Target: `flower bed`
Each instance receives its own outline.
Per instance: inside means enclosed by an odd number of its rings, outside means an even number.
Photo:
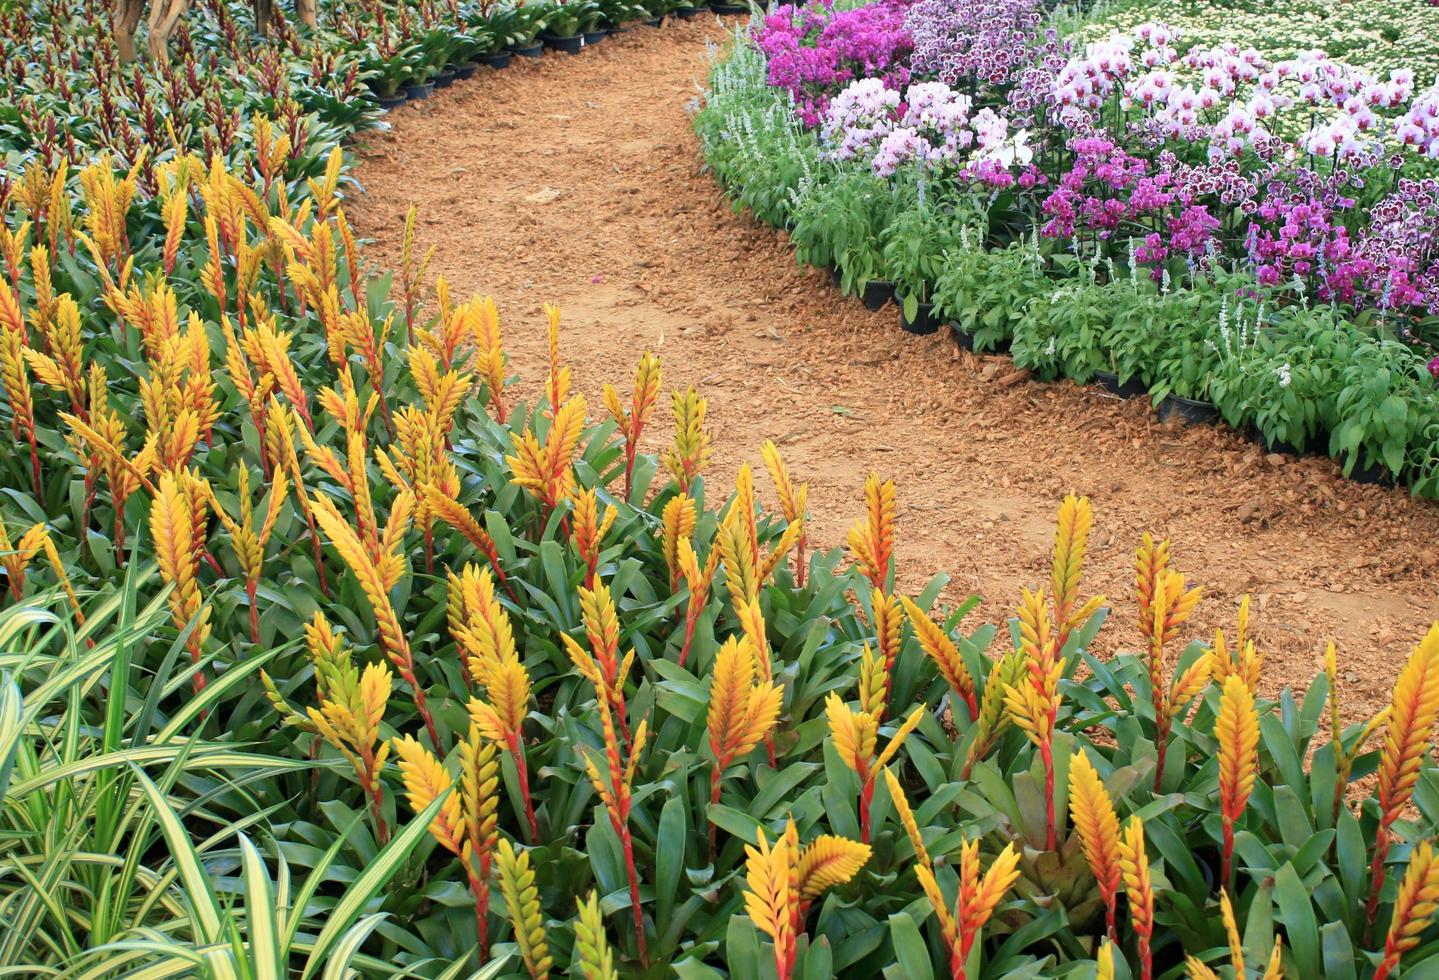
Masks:
[[[696,119],[708,163],[739,201],[792,232],[801,260],[838,267],[843,288],[858,293],[873,279],[894,283],[908,315],[928,303],[982,350],[1012,343],[1017,364],[1047,378],[1064,374],[1084,383],[1100,371],[1144,384],[1158,403],[1170,397],[1209,402],[1237,429],[1257,427],[1266,442],[1315,448],[1340,458],[1347,472],[1386,473],[1428,496],[1439,496],[1439,359],[1439,243],[1432,232],[1439,198],[1439,91],[1402,66],[1379,73],[1310,50],[1288,57],[1235,43],[1193,43],[1171,27],[1146,22],[1123,34],[1062,36],[1037,0],[920,0],[903,18],[914,48],[906,63],[825,89],[822,118],[775,82],[764,54],[778,26],[807,18],[812,36],[825,36],[825,7],[774,14],[716,70],[709,100]],[[1294,349],[1316,321],[1347,338],[1326,351]],[[987,280],[1027,268],[1051,282],[1007,287]],[[1373,377],[1354,369],[1356,349]]]

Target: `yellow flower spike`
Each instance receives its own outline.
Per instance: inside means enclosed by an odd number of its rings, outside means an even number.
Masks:
[[[689,538],[681,537],[677,544],[677,561],[688,591],[685,613],[684,637],[678,660],[679,666],[683,667],[687,661],[693,641],[695,630],[709,600],[711,584],[718,567],[720,553],[718,547],[712,548],[703,567],[699,565],[697,556]]]
[[[1168,712],[1171,719],[1177,719],[1183,716],[1185,709],[1202,694],[1213,678],[1212,655],[1207,654],[1200,657],[1181,675],[1175,678],[1170,687],[1167,699]]]
[[[673,390],[671,402],[674,425],[673,445],[662,454],[662,462],[683,493],[689,494],[692,485],[706,466],[713,451],[711,435],[705,424],[707,400],[699,395],[692,385],[684,392]]]
[[[798,586],[802,588],[805,582],[806,570],[805,552],[807,544],[807,536],[804,529],[806,519],[809,483],[794,484],[777,446],[771,439],[761,445],[761,455],[780,500],[782,513],[789,524],[801,527],[795,544],[796,562],[795,579]]]
[[[508,414],[504,399],[504,392],[506,380],[506,359],[503,347],[498,307],[491,296],[471,299],[473,342],[476,348],[467,370],[473,373],[485,384],[490,404],[494,409],[497,421],[502,424],[506,422]]]
[[[1232,904],[1230,900],[1227,888],[1222,886],[1220,890],[1220,901],[1221,919],[1225,930],[1229,951],[1231,964],[1237,979],[1247,976],[1241,938]]]
[[[1185,973],[1189,980],[1219,980],[1217,974],[1205,964],[1191,955],[1187,955],[1185,962]],[[1237,975],[1242,978],[1244,973]]]
[[[1396,895],[1392,918],[1385,941],[1383,958],[1374,975],[1375,980],[1384,980],[1397,969],[1404,954],[1416,946],[1423,932],[1432,922],[1439,904],[1439,864],[1436,860],[1431,842],[1421,843],[1414,849]]]
[[[1054,597],[1054,611],[1056,627],[1059,636],[1058,645],[1062,649],[1070,631],[1077,625],[1073,617],[1079,606],[1078,596],[1088,538],[1093,526],[1092,508],[1087,497],[1077,497],[1070,493],[1063,501],[1059,510],[1054,543],[1051,574],[1051,591]]]
[[[613,955],[605,935],[603,918],[600,909],[597,893],[593,889],[586,898],[579,901],[575,926],[576,940],[571,972],[587,980],[617,980],[618,975],[615,968]]]
[[[1111,799],[1087,754],[1081,750],[1073,755],[1069,771],[1069,810],[1087,861],[1105,906],[1107,934],[1111,942],[1118,941],[1116,916],[1117,898],[1122,882],[1119,847],[1119,825]]]
[[[827,724],[836,753],[843,763],[858,775],[861,781],[859,812],[862,843],[868,844],[870,839],[870,816],[875,781],[879,773],[894,757],[905,740],[923,718],[925,707],[917,707],[895,731],[883,751],[876,754],[880,722],[874,714],[866,711],[853,711],[837,694],[830,692],[825,703]]]
[[[662,550],[669,571],[671,591],[677,591],[682,578],[682,573],[679,560],[679,541],[692,537],[696,526],[697,514],[695,501],[686,494],[680,493],[670,499],[662,510]]]
[[[901,783],[889,768],[885,768],[884,773],[887,786],[901,824],[912,845],[918,865],[930,867],[932,863],[906,795]]]
[[[1007,689],[1020,685],[1027,671],[1027,659],[1022,650],[1012,649],[990,668],[974,725],[975,733],[968,749],[961,778],[968,779],[975,764],[987,755],[1007,728],[1012,719],[1006,708]]]
[[[899,599],[911,623],[922,650],[936,665],[953,692],[965,702],[972,720],[979,716],[980,710],[976,696],[974,680],[957,647],[944,630],[907,597],[900,595]]]
[[[957,980],[964,980],[966,963],[975,940],[1020,874],[1018,866],[1020,855],[1012,843],[1008,843],[981,878],[979,871],[979,840],[966,841],[961,845],[960,866],[960,886],[956,916],[959,934],[959,946],[951,960]]]
[[[452,791],[455,782],[434,755],[409,734],[392,741],[410,807],[419,814],[443,794],[448,793],[430,826],[430,832],[441,845],[457,856],[461,854],[466,832],[460,795]]]
[[[803,848],[797,863],[801,904],[808,904],[829,889],[849,882],[869,860],[872,851],[869,845],[834,835],[822,835]]]
[[[780,709],[783,693],[782,686],[759,677],[753,647],[749,640],[729,638],[721,647],[716,657],[711,685],[707,721],[709,744],[715,759],[711,782],[711,805],[719,804],[723,773],[733,761],[750,754],[773,728]]]
[[[496,854],[496,861],[500,886],[514,929],[514,939],[526,968],[533,980],[547,980],[553,964],[549,951],[535,878],[528,851],[517,852],[507,838],[500,838]]]
[[[856,566],[875,588],[887,590],[889,578],[893,570],[894,525],[895,521],[895,485],[892,480],[882,481],[877,473],[871,472],[865,484],[865,517],[849,531],[848,546]]]
[[[1111,940],[1102,940],[1096,956],[1096,980],[1114,980],[1115,975],[1114,966],[1114,946]]]
[[[859,676],[859,698],[862,711],[881,719],[885,708],[887,681],[883,660],[875,655],[868,643],[864,643],[862,649]]]
[[[582,752],[588,776],[606,808],[613,829],[621,844],[625,858],[637,949],[643,963],[648,957],[638,875],[633,858],[633,839],[629,820],[632,800],[631,785],[646,740],[647,726],[643,719],[630,737],[624,686],[635,657],[633,649],[619,661],[619,626],[611,594],[605,584],[598,581],[594,590],[578,589],[589,651],[564,632],[559,635],[575,668],[594,687],[603,744],[608,783],[590,751]]]
[[[556,304],[546,303],[543,308],[547,322],[548,372],[545,390],[549,413],[552,417],[568,399],[571,382],[571,369],[560,361],[559,344],[560,310]]]
[[[876,588],[871,593],[871,608],[873,612],[873,627],[876,636],[880,685],[877,702],[865,710],[872,710],[882,719],[887,712],[894,668],[900,652],[902,643],[902,627],[905,617],[900,597],[893,594],[888,595]]]
[[[583,396],[578,396],[562,405],[553,417],[543,445],[532,431],[510,434],[514,455],[504,457],[515,482],[535,495],[544,506],[546,514],[572,495],[575,484],[573,458],[584,428],[587,406]]]
[[[796,941],[792,925],[795,911],[790,894],[791,869],[797,862],[798,856],[792,853],[787,837],[782,835],[773,846],[769,844],[762,829],[757,834],[757,846],[746,845],[746,891],[744,896],[746,912],[758,930],[771,937],[773,942],[775,966],[779,980],[787,980],[791,976],[793,951]]]
[[[716,529],[715,546],[718,550],[721,562],[726,574],[725,582],[736,610],[745,603],[758,599],[761,587],[761,581],[754,550],[751,546],[744,529],[744,522],[737,508],[731,508]]]
[[[1380,816],[1371,869],[1371,889],[1366,909],[1367,922],[1372,931],[1377,913],[1380,896],[1387,874],[1386,860],[1391,841],[1391,828],[1411,798],[1439,710],[1439,623],[1435,623],[1421,642],[1413,651],[1395,682],[1386,732],[1379,765],[1377,794]]]
[[[645,352],[640,359],[635,375],[632,399],[628,408],[622,404],[618,393],[612,385],[606,383],[603,388],[603,399],[607,410],[619,429],[626,460],[624,499],[629,501],[632,491],[632,481],[638,446],[644,427],[653,413],[658,399],[662,375],[659,359],[653,353]]]
[[[1283,966],[1283,948],[1281,936],[1276,936],[1274,942],[1270,958],[1262,976],[1262,980],[1283,980],[1284,975]]]
[[[0,567],[5,569],[10,591],[16,601],[22,598],[26,571],[30,563],[43,547],[43,542],[48,539],[48,533],[43,523],[35,523],[20,538],[18,544],[13,544],[2,523],[0,523]]]
[[[1160,578],[1168,566],[1170,549],[1168,541],[1156,542],[1149,533],[1145,531],[1140,548],[1136,552],[1135,570],[1141,632],[1148,640],[1154,636],[1154,606]]]
[[[602,543],[617,517],[617,511],[612,506],[606,505],[603,516],[599,515],[598,496],[595,488],[589,488],[576,493],[573,498],[574,510],[570,533],[570,539],[586,568],[585,588],[594,588],[597,574]]]
[[[209,606],[202,604],[197,573],[204,546],[205,514],[209,488],[183,473],[162,473],[151,507],[150,529],[162,578],[172,588],[168,598],[174,625],[182,631],[193,622],[186,644],[193,663],[198,664],[202,658],[202,648],[209,635]],[[192,684],[197,695],[205,685],[203,673],[196,671]]]
[[[460,771],[460,793],[466,831],[466,838],[461,855],[476,904],[476,918],[481,961],[486,958],[489,945],[488,932],[489,882],[495,847],[498,842],[498,820],[500,768],[497,746],[481,734],[477,725],[472,722],[467,736],[459,745]]]
[[[396,499],[386,531],[389,545],[377,544],[374,549],[380,557],[373,557],[363,542],[329,497],[316,494],[310,502],[320,528],[355,576],[371,606],[379,630],[381,647],[396,669],[411,687],[417,710],[425,724],[432,744],[438,746],[440,742],[427,702],[424,689],[416,677],[413,658],[407,635],[398,618],[390,598],[390,592],[403,567],[403,559],[395,550],[400,529],[407,525],[409,516],[405,510],[407,497],[402,495]]]
[[[1221,886],[1228,889],[1232,883],[1232,861],[1235,826],[1245,809],[1257,775],[1257,750],[1259,735],[1259,719],[1253,698],[1243,680],[1236,675],[1230,675],[1225,681],[1215,722],[1214,734],[1218,747],[1219,777],[1219,800],[1223,833],[1222,873]]]
[[[1140,966],[1140,980],[1149,980],[1152,976],[1152,959],[1150,945],[1154,922],[1154,899],[1142,820],[1134,815],[1123,829],[1118,844],[1122,877],[1129,902],[1131,926],[1137,937]]]

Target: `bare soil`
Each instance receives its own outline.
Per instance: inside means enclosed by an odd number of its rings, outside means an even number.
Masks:
[[[492,294],[499,301],[511,361],[531,393],[545,374],[544,301],[563,308],[563,354],[596,410],[604,381],[626,389],[642,350],[661,355],[666,389],[695,383],[706,396],[719,449],[709,471],[711,484],[727,485],[742,459],[761,470],[759,444],[776,439],[796,477],[811,483],[812,536],[822,548],[837,546],[862,511],[862,483],[871,469],[898,482],[898,551],[903,586],[916,590],[938,571],[949,575],[948,600],[976,592],[987,599],[968,625],[1009,616],[1021,586],[1044,584],[1056,505],[1067,491],[1090,496],[1097,517],[1084,587],[1114,600],[1105,647],[1136,642],[1132,554],[1144,530],[1173,540],[1177,567],[1208,588],[1189,635],[1202,639],[1233,623],[1240,596],[1252,593],[1270,693],[1289,683],[1302,690],[1319,667],[1326,640],[1338,642],[1350,720],[1385,703],[1398,665],[1439,613],[1439,508],[1395,490],[1346,482],[1330,460],[1267,456],[1251,442],[1222,428],[1161,426],[1144,400],[1126,401],[1070,383],[1006,383],[1010,362],[959,351],[946,333],[919,339],[900,332],[894,308],[874,314],[832,289],[824,272],[799,267],[780,233],[735,212],[702,166],[687,114],[725,29],[709,18],[635,28],[577,56],[553,55],[476,76],[389,115],[392,130],[366,140],[352,215],[388,266],[397,264],[405,212],[417,203],[421,244],[438,246],[431,272],[446,277],[455,295]],[[665,400],[644,439],[656,451],[670,438]]]

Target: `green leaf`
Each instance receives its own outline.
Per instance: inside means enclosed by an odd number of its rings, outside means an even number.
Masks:
[[[655,888],[657,930],[662,935],[667,931],[679,888],[679,882],[685,865],[688,834],[687,818],[688,808],[684,799],[678,794],[667,799],[662,809],[656,841],[656,860],[657,864]]]
[[[1279,910],[1278,918],[1284,924],[1288,943],[1301,976],[1314,977],[1322,976],[1318,927],[1310,895],[1291,863],[1285,863],[1274,876],[1275,900]]]
[[[908,913],[898,912],[889,915],[890,934],[901,976],[908,980],[932,980],[933,972],[930,954],[917,923]]]

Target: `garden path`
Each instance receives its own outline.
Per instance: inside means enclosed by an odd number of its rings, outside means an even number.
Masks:
[[[1253,444],[1223,429],[1162,427],[1143,401],[1127,402],[1072,384],[1008,383],[1009,361],[960,352],[946,335],[915,339],[899,332],[894,310],[873,314],[833,290],[822,272],[797,266],[781,235],[734,212],[701,166],[686,110],[725,31],[710,16],[657,29],[638,27],[574,58],[556,55],[479,75],[390,115],[391,130],[365,141],[354,217],[385,263],[396,266],[405,211],[418,203],[420,243],[439,246],[430,273],[446,276],[454,294],[492,293],[500,305],[507,349],[528,396],[544,378],[544,301],[563,309],[562,353],[595,411],[605,380],[625,390],[640,352],[654,349],[663,361],[666,395],[644,439],[649,451],[668,440],[667,390],[694,382],[708,398],[718,450],[709,472],[712,485],[728,486],[740,460],[755,464],[763,498],[773,500],[757,452],[766,437],[778,441],[794,475],[811,483],[812,537],[832,548],[862,511],[863,480],[871,468],[898,482],[898,549],[902,584],[914,591],[939,570],[951,576],[950,600],[975,591],[988,599],[969,625],[1008,616],[1022,586],[1045,583],[1054,511],[1070,490],[1091,497],[1096,516],[1085,587],[1115,599],[1116,618],[1103,633],[1105,646],[1135,643],[1132,553],[1143,530],[1173,539],[1176,566],[1210,591],[1195,617],[1192,639],[1232,625],[1238,598],[1253,592],[1268,692],[1287,682],[1303,686],[1319,667],[1325,639],[1337,640],[1347,689],[1346,716],[1384,703],[1398,664],[1439,612],[1439,508],[1396,491],[1346,482],[1329,460],[1267,457]]]

